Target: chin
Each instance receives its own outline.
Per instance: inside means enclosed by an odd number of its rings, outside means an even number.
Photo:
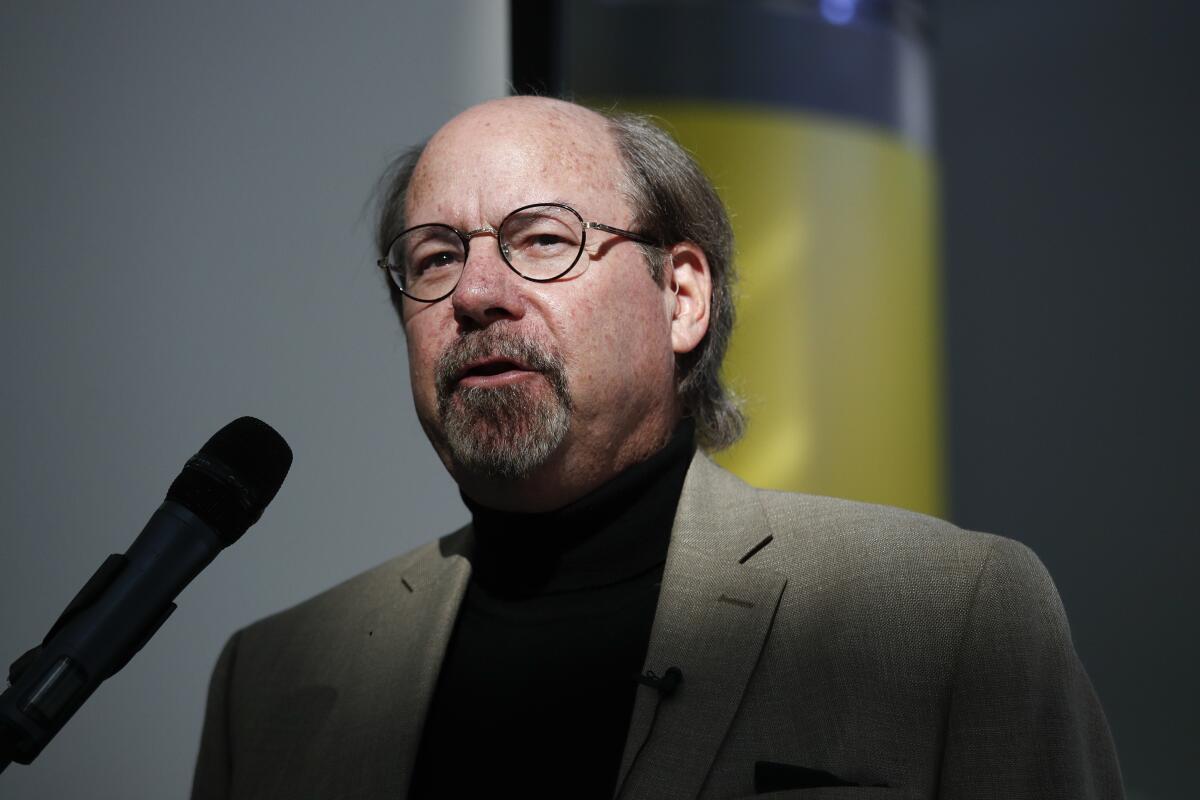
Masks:
[[[560,447],[570,428],[571,414],[569,406],[552,393],[532,391],[527,386],[513,385],[486,389],[461,387],[448,397],[439,409],[442,436],[456,471],[494,480],[514,481],[525,478],[548,461]]]

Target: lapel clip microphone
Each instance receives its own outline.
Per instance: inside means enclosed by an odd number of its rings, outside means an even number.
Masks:
[[[683,672],[677,667],[673,666],[668,668],[662,676],[657,675],[653,670],[648,670],[644,673],[636,677],[637,682],[655,689],[663,697],[668,697],[672,695],[683,681]]]
[[[670,666],[661,677],[652,670],[647,670],[643,673],[635,676],[635,680],[641,684],[655,689],[659,695],[655,701],[649,727],[630,764],[619,784],[614,798],[621,798],[625,785],[653,732],[662,700],[672,695],[683,681],[683,675],[681,669],[675,666]]]

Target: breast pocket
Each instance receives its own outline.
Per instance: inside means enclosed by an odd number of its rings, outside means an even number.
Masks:
[[[858,797],[862,800],[917,800],[916,796],[899,789],[887,787],[818,787],[814,788],[790,789],[740,796],[734,800],[854,800]]]

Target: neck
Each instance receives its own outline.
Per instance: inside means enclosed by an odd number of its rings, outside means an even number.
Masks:
[[[634,465],[646,460],[666,446],[679,422],[678,416],[653,425],[653,429],[624,439],[623,445],[613,447],[605,441],[587,442],[574,439],[571,434],[546,462],[521,479],[497,479],[455,468],[450,469],[463,494],[478,504],[500,511],[539,513],[559,509],[585,496]]]
[[[664,560],[680,492],[694,453],[694,429],[689,420],[680,425],[662,449],[576,501],[550,512],[534,513],[504,511],[486,507],[463,495],[473,519],[472,579],[496,594],[506,596],[602,586],[640,574]]]

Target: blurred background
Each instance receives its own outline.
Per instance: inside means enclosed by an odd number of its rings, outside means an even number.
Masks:
[[[297,457],[290,477],[260,523],[181,594],[178,612],[127,668],[104,685],[32,766],[12,765],[0,779],[0,797],[186,797],[212,662],[230,632],[459,525],[468,516],[412,414],[403,341],[371,253],[369,197],[388,160],[470,104],[525,88],[658,115],[705,163],[735,215],[744,294],[729,369],[759,425],[724,462],[756,482],[906,505],[1029,543],[1056,576],[1078,649],[1105,706],[1131,798],[1190,797],[1190,766],[1200,754],[1196,715],[1198,500],[1197,256],[1200,114],[1195,82],[1200,8],[1189,2],[741,2],[420,2],[367,3],[9,3],[0,8],[0,253],[1,451],[0,664],[32,647],[106,554],[126,550],[187,458],[220,426],[243,413],[263,417],[289,440]]]

